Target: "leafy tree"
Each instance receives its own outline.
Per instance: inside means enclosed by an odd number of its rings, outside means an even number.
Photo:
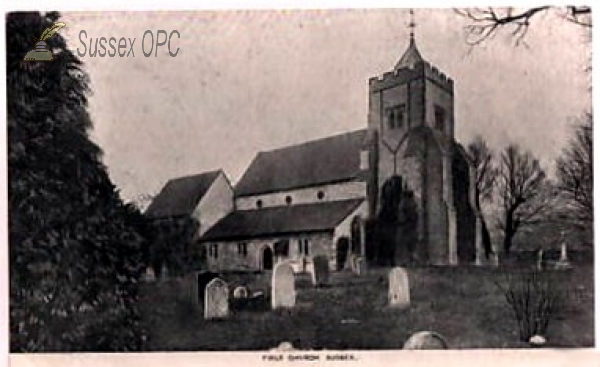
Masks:
[[[476,207],[479,213],[482,226],[482,240],[486,258],[493,252],[491,244],[491,240],[486,222],[481,209],[481,203],[492,200],[494,187],[498,173],[493,162],[494,154],[485,141],[482,136],[476,136],[474,140],[468,145],[468,151],[472,159],[472,162],[475,167],[476,173],[475,195]]]
[[[556,161],[556,169],[559,189],[564,193],[569,200],[572,207],[574,216],[579,223],[586,226],[591,226],[593,222],[593,145],[592,114],[588,113],[583,121],[575,126],[574,133],[568,145]]]
[[[378,265],[395,265],[397,228],[398,224],[398,210],[401,198],[402,188],[402,178],[399,176],[391,176],[383,185],[381,191],[381,205],[375,223],[375,237],[377,245],[376,261]]]
[[[378,265],[388,265],[395,266],[398,256],[404,261],[410,261],[414,260],[417,239],[417,233],[418,217],[417,208],[413,193],[404,186],[402,177],[396,175],[389,178],[382,187],[381,196],[381,208],[376,219],[375,230],[376,243],[378,244],[376,257]]]
[[[92,123],[86,110],[89,81],[81,63],[67,47],[65,40],[58,34],[46,41],[55,56],[52,62],[24,62],[23,56],[34,47],[34,37],[39,37],[43,30],[60,19],[57,12],[43,14],[37,13],[10,13],[6,15],[8,167],[9,190],[10,321],[11,351],[118,351],[139,350],[143,344],[143,333],[136,304],[138,295],[138,279],[142,270],[143,240],[138,231],[145,221],[135,208],[122,202],[101,161],[101,150],[87,136]]]
[[[504,252],[509,255],[513,242],[514,236],[521,227],[538,223],[544,213],[550,206],[550,202],[553,197],[552,187],[546,179],[546,175],[539,162],[530,152],[524,151],[517,145],[511,144],[505,148],[501,155],[498,169],[497,188],[502,212],[499,224],[504,233]]]
[[[199,255],[199,249],[195,245],[196,243],[199,224],[197,220],[189,216],[184,216],[186,217],[151,219],[152,227],[150,249],[150,262],[156,274],[160,277],[163,266],[168,270],[169,275],[178,276],[184,275],[190,271],[198,268],[200,263]]]

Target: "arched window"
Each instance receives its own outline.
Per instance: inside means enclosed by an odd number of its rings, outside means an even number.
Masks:
[[[325,195],[323,191],[319,191],[317,194],[317,198],[320,200],[322,200],[323,199]]]

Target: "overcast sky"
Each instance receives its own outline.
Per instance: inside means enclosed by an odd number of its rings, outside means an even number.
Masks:
[[[222,168],[233,182],[237,181],[257,152],[366,127],[368,78],[391,70],[408,45],[408,10],[244,12],[63,13],[63,20],[68,26],[61,31],[74,51],[84,49],[78,37],[83,28],[87,33],[86,42],[99,37],[136,38],[133,58],[82,56],[91,80],[90,110],[94,123],[93,138],[104,151],[104,161],[114,182],[128,201],[142,194],[156,194],[169,178]],[[590,109],[589,76],[583,72],[588,63],[590,47],[580,28],[550,16],[536,22],[525,39],[530,48],[516,47],[507,37],[501,36],[469,52],[462,31],[465,21],[449,10],[416,10],[416,43],[425,59],[455,80],[456,138],[465,145],[477,134],[482,134],[495,149],[515,141],[534,152],[548,168],[564,144],[573,119]],[[155,57],[143,57],[141,45],[144,32],[148,30],[178,30],[182,38],[172,37],[172,50],[180,48],[177,57],[170,57],[164,46]]]

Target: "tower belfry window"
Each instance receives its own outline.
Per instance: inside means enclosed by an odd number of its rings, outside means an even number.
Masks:
[[[399,129],[403,127],[407,119],[406,116],[406,108],[405,104],[402,104],[391,107],[386,108],[386,115],[389,129]]]
[[[394,129],[395,127],[395,111],[391,108],[390,107],[387,111],[387,117],[388,121],[389,129]]]

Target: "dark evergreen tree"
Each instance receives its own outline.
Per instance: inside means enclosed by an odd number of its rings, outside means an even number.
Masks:
[[[34,38],[40,36],[44,29],[58,20],[58,13],[10,13],[6,15],[8,166],[9,190],[10,313],[11,351],[129,351],[142,349],[143,334],[136,305],[138,294],[138,280],[143,268],[143,239],[139,233],[144,220],[136,208],[122,202],[101,161],[101,150],[89,139],[88,132],[92,125],[87,110],[88,79],[80,61],[67,47],[65,39],[57,34],[46,41],[55,61],[45,62],[23,61],[23,56],[35,46]]]

